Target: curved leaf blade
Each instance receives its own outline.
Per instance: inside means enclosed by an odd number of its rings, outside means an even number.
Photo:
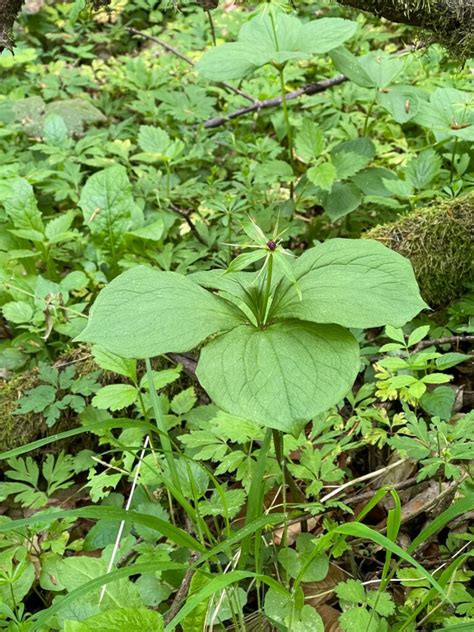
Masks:
[[[174,272],[161,272],[141,265],[123,273],[102,290],[92,308],[88,325],[76,340],[97,343],[109,351],[125,358],[150,358],[164,353],[189,351],[212,334],[230,329],[239,323],[226,303],[184,277]]]
[[[337,326],[323,326],[293,320],[275,323],[263,330],[243,325],[213,340],[202,350],[197,369],[197,377],[218,407],[234,415],[250,419],[269,427],[295,433],[311,418],[339,402],[353,384],[359,368],[359,355],[358,344],[349,331]]]
[[[278,318],[296,318],[318,323],[335,323],[346,327],[361,328],[375,327],[389,324],[399,328],[427,307],[421,297],[411,264],[407,259],[378,242],[370,240],[332,239],[306,251],[295,263],[294,271],[303,299],[299,300],[297,294],[289,289],[288,298],[283,299],[278,308]]]

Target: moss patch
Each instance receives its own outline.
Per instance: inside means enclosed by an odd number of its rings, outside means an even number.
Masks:
[[[472,280],[474,275],[474,192],[454,200],[436,202],[430,207],[415,210],[392,223],[376,227],[365,234],[364,237],[377,240],[411,260],[424,300],[432,307],[438,307],[446,304],[461,294],[466,282]]]
[[[65,411],[52,429],[48,428],[41,414],[37,413],[21,414],[15,414],[18,405],[18,401],[26,392],[42,383],[39,379],[37,368],[22,373],[10,380],[0,380],[0,453],[13,449],[51,434],[64,431],[78,425],[77,416],[71,411]],[[59,358],[56,364],[58,368],[69,362],[74,362],[76,366],[76,377],[87,375],[98,369],[87,349],[80,348]],[[71,442],[79,443],[78,448],[90,447],[83,445],[84,438],[73,437],[67,445],[68,449],[73,447]],[[62,442],[48,446],[48,451],[58,451],[66,447],[66,443]]]
[[[340,4],[348,5],[374,14],[395,22],[399,22],[422,28],[426,33],[426,38],[429,43],[434,41],[446,46],[453,56],[463,60],[474,55],[474,3],[470,0],[339,0]]]

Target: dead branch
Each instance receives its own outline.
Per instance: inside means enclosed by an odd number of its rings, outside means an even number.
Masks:
[[[456,344],[458,345],[463,342],[474,342],[474,335],[459,335],[457,336],[452,336],[439,338],[435,339],[425,340],[422,341],[414,348],[414,352],[417,352],[427,347],[435,345],[452,344]]]
[[[225,116],[221,116],[209,119],[204,124],[204,128],[208,129],[218,127],[225,124],[231,120],[247,114],[269,108],[280,106],[282,103],[282,96],[272,98],[261,101],[256,101],[251,105],[237,110],[230,113]],[[348,80],[344,75],[338,75],[332,78],[309,84],[299,89],[286,94],[286,100],[292,100],[305,95],[309,96],[318,93],[323,92]]]

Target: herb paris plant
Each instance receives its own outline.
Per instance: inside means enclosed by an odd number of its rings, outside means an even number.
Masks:
[[[352,386],[359,369],[358,344],[348,327],[365,328],[390,324],[400,327],[426,306],[419,294],[411,265],[406,259],[377,242],[340,239],[334,239],[318,245],[285,265],[285,275],[272,266],[273,259],[281,255],[282,248],[272,240],[262,280],[262,273],[210,271],[186,278],[174,272],[164,272],[138,266],[123,273],[102,290],[92,309],[89,323],[78,339],[99,344],[111,352],[130,358],[148,358],[166,353],[189,351],[212,336],[202,349],[196,376],[217,405],[231,414],[250,419],[279,430],[296,433],[308,419],[338,403]],[[213,294],[202,286],[218,291]]]

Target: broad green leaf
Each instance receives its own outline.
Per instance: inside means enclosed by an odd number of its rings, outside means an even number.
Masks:
[[[255,178],[266,183],[282,181],[290,181],[293,177],[293,171],[291,165],[282,160],[267,160],[258,165],[255,171]]]
[[[158,219],[150,224],[129,232],[128,234],[134,236],[138,237],[142,239],[147,239],[151,241],[159,241],[162,239],[164,231],[164,223],[162,219]]]
[[[405,171],[407,179],[413,186],[417,190],[421,190],[427,187],[439,173],[441,168],[441,158],[437,152],[432,149],[429,149],[420,153],[414,158],[410,162],[406,168]]]
[[[138,144],[143,151],[148,153],[165,154],[166,151],[171,143],[170,138],[166,131],[160,128],[152,126],[143,125],[139,127]]]
[[[319,326],[309,323],[295,321],[277,322],[263,330],[244,325],[211,341],[202,351],[197,370],[198,378],[217,406],[231,414],[259,422],[266,426],[289,432],[296,433],[308,420],[338,403],[350,389],[357,374],[359,366],[359,354],[357,342],[348,331],[336,326]]]
[[[347,183],[336,183],[329,194],[328,194],[323,201],[324,208],[329,217],[332,221],[336,221],[355,210],[361,204],[362,198],[362,194],[355,184]]]
[[[32,562],[25,559],[14,565],[12,562],[8,563],[4,557],[2,560],[2,579],[0,583],[0,598],[2,605],[8,604],[10,608],[16,608],[18,603],[21,603],[24,598],[28,595],[35,581],[35,567]],[[14,580],[10,583],[8,576],[14,576]],[[7,570],[11,564],[12,572]],[[2,555],[5,556],[5,551]]]
[[[448,386],[440,386],[429,392],[427,392],[421,397],[420,404],[424,411],[432,416],[436,416],[445,421],[449,421],[451,417],[456,397],[455,391]]]
[[[387,179],[383,178],[383,183],[386,189],[396,196],[404,199],[408,198],[414,194],[414,188],[410,181],[399,179]]]
[[[445,370],[453,367],[465,361],[472,360],[472,356],[470,355],[457,352],[450,352],[444,354],[440,357],[435,360],[436,367],[441,370]]]
[[[133,360],[125,359],[106,350],[98,345],[94,345],[92,349],[92,354],[97,365],[104,370],[110,371],[129,378],[136,381],[136,362]]]
[[[83,188],[80,195],[79,205],[83,213],[84,220],[92,233],[105,233],[110,237],[111,232],[115,234],[127,232],[132,225],[132,217],[136,207],[132,195],[131,185],[125,167],[118,165],[109,167],[90,176]]]
[[[136,387],[128,384],[112,384],[101,388],[92,399],[92,405],[98,409],[116,411],[127,407],[131,405],[136,401],[138,394]]]
[[[255,263],[268,256],[268,252],[266,252],[262,249],[258,249],[250,252],[246,252],[239,255],[234,259],[231,262],[227,269],[227,273],[231,273],[243,270],[251,266]]]
[[[44,228],[41,214],[38,209],[36,199],[32,187],[26,179],[22,178],[15,178],[13,179],[0,181],[0,203],[4,206],[6,213],[12,222],[15,228],[24,231],[32,231],[41,237],[44,231]]]
[[[144,608],[138,608],[122,607],[124,608],[111,609],[93,616],[83,621],[78,622],[74,621],[65,621],[64,626],[64,632],[98,632],[129,632],[141,630],[139,632],[162,632],[164,628],[163,618],[160,614],[151,610]]]
[[[358,59],[359,63],[364,71],[370,78],[374,85],[380,89],[389,85],[403,69],[405,64],[403,60],[390,55],[382,51],[374,51]]]
[[[419,89],[413,86],[403,86],[395,85],[378,92],[377,97],[377,102],[390,113],[397,123],[403,124],[414,118],[417,114],[420,107],[420,103],[423,99],[424,93]]]
[[[250,74],[261,65],[271,62],[271,56],[262,48],[258,48],[257,45],[251,48],[245,42],[236,42],[234,43],[229,43],[212,48],[206,52],[196,65],[198,72],[205,78],[212,81],[220,81],[236,79],[241,79]]]
[[[142,266],[138,266],[125,272],[111,282],[99,295],[92,308],[88,325],[77,339],[98,344],[111,352],[126,358],[147,358],[170,352],[183,352],[191,350],[211,334],[234,327],[239,322],[224,302],[186,278],[174,272],[161,272]]]
[[[366,166],[368,161],[366,156],[349,151],[339,151],[332,156],[332,162],[336,169],[338,179],[343,180],[355,175]]]
[[[157,391],[159,391],[179,378],[181,370],[181,365],[177,365],[177,366],[169,369],[165,369],[160,371],[152,371],[152,377],[154,386]],[[145,373],[140,380],[140,389],[149,389],[149,384],[148,377]]]
[[[426,375],[421,378],[421,382],[428,384],[442,384],[450,381],[453,377],[453,376],[441,373],[431,373],[433,374]]]
[[[302,29],[300,45],[301,49],[311,53],[319,54],[328,52],[333,50],[352,37],[357,29],[357,24],[349,20],[338,18],[319,18],[321,19],[311,21],[305,24]]]
[[[17,301],[12,301],[4,304],[2,308],[3,314],[6,320],[16,324],[29,323],[33,317],[34,311],[32,307],[28,302],[21,300]]]
[[[197,399],[196,393],[194,387],[190,387],[175,395],[172,400],[170,406],[172,411],[177,415],[182,415],[189,412],[193,407],[196,403]]]
[[[469,141],[474,141],[474,108],[472,104],[472,94],[452,88],[437,88],[430,97],[430,101],[421,101],[417,115],[412,119],[417,123],[433,131],[439,140],[450,137],[457,137]]]
[[[368,138],[364,137],[360,137],[338,143],[331,151],[331,155],[334,156],[341,152],[357,154],[360,158],[364,157],[367,164],[375,157],[376,151],[374,143]]]
[[[308,118],[305,118],[300,129],[296,135],[295,140],[295,148],[297,156],[304,162],[307,163],[318,159],[323,151],[325,145],[324,134],[320,127],[315,122]]]
[[[74,233],[69,230],[74,219],[74,213],[70,211],[57,216],[49,221],[45,229],[45,236],[50,243],[56,243],[74,236]]]
[[[421,326],[415,329],[409,336],[407,344],[410,347],[415,345],[425,338],[428,334],[430,330],[430,325],[424,325],[426,326]]]
[[[205,53],[197,65],[198,70],[205,78],[216,81],[243,78],[258,68],[268,63],[284,64],[293,59],[306,59],[315,54],[324,53],[339,46],[353,35],[357,27],[356,23],[338,18],[325,18],[305,23],[295,17],[270,9],[270,11],[257,15],[244,24],[239,32],[238,41],[212,48]]]
[[[344,47],[339,47],[329,53],[335,67],[349,79],[360,86],[368,88],[375,87],[372,79],[359,62],[359,58],[354,55]]]
[[[310,181],[324,191],[331,191],[333,185],[337,177],[337,171],[335,166],[330,162],[325,162],[318,166],[311,167],[307,172],[307,176]]]
[[[393,180],[397,176],[387,169],[378,167],[371,167],[361,171],[351,178],[351,180],[365,195],[369,196],[390,197],[392,193],[384,186],[384,179]]]
[[[401,343],[402,343],[403,346],[405,343],[405,337],[403,331],[404,330],[400,328],[396,328],[388,324],[385,328],[385,335],[391,339]]]
[[[306,251],[295,263],[294,272],[304,300],[299,300],[295,292],[284,298],[278,308],[278,318],[295,318],[322,323],[335,323],[347,327],[366,328],[390,324],[396,327],[402,326],[427,306],[421,298],[411,264],[408,260],[376,241],[366,240],[332,239]]]
[[[68,129],[63,119],[59,114],[51,113],[44,119],[43,126],[43,137],[46,143],[55,146],[59,146],[64,143],[68,136]]]

